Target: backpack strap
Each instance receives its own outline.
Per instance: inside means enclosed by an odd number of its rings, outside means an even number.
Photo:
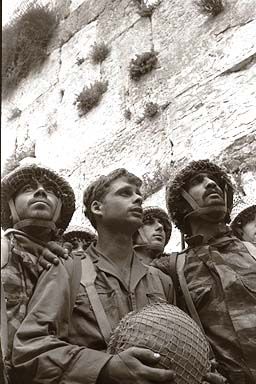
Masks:
[[[110,324],[103,306],[95,287],[95,282],[97,274],[94,266],[90,256],[86,252],[86,257],[81,260],[82,266],[81,283],[85,288],[91,305],[102,335],[107,345],[112,331]]]
[[[203,327],[197,311],[194,304],[189,291],[184,273],[184,269],[186,258],[186,253],[185,252],[181,253],[177,256],[177,273],[180,286],[182,292],[188,309],[191,317],[197,324],[200,328],[202,332],[205,336],[207,340],[207,337]],[[211,346],[209,343],[210,355],[210,359],[214,361],[214,354],[212,350]]]
[[[173,281],[176,291],[179,285],[179,281],[177,271],[177,260],[179,252],[172,252],[169,257],[169,267],[170,275]]]
[[[8,351],[8,321],[6,305],[5,299],[4,288],[2,282],[1,283],[1,346],[2,350],[3,360],[4,361],[7,355]],[[2,267],[3,267],[8,263],[9,253],[9,240],[7,237],[3,236],[1,240],[1,259],[3,263]]]

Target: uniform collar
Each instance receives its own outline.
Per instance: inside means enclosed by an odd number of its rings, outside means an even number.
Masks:
[[[118,270],[112,260],[97,250],[94,244],[91,244],[86,251],[91,258],[95,266],[100,270],[117,278],[124,286],[127,290],[127,286],[120,275]],[[141,263],[135,252],[134,252],[132,264],[131,269],[131,276],[129,290],[133,292],[139,282],[147,273],[148,267]]]
[[[194,236],[186,237],[185,240],[190,248],[191,248],[202,245],[211,245],[215,246],[220,244],[225,245],[223,243],[229,242],[234,240],[231,229],[227,226],[224,226],[224,227],[220,229],[214,233],[210,236],[204,236],[200,234]]]

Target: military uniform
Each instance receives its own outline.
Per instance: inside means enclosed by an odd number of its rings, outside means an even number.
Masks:
[[[78,293],[74,292],[75,286],[73,282],[75,259],[82,263],[86,260],[77,256],[72,260],[64,261],[42,274],[28,308],[28,314],[18,331],[14,340],[13,361],[19,384],[24,383],[43,382],[47,383],[56,382],[78,384],[95,384],[99,373],[111,356],[105,352],[107,345],[97,321],[86,290],[82,283],[78,288]],[[174,303],[174,294],[172,280],[160,271],[154,268],[143,265],[135,255],[132,262],[130,284],[128,285],[120,275],[110,259],[96,251],[92,244],[87,250],[95,269],[97,276],[94,284],[112,331],[127,312],[141,309],[147,304],[159,302],[167,302]],[[76,297],[73,311],[71,297]]]
[[[243,243],[226,231],[205,242],[201,236],[196,236],[188,240],[189,246],[185,253],[185,260],[184,273],[189,291],[203,327],[218,362],[220,372],[233,384],[254,384],[256,380],[256,276],[256,262]],[[154,263],[167,273],[170,265],[167,257]],[[181,307],[185,310],[184,298],[178,287],[177,292],[177,300]],[[170,275],[174,272],[169,270]]]

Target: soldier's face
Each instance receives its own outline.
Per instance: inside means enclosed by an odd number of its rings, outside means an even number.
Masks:
[[[21,188],[14,198],[14,202],[18,216],[19,216],[20,220],[32,218],[40,219],[45,220],[51,220],[57,207],[58,199],[52,187],[46,185],[36,181],[32,181],[27,184]]]
[[[187,191],[190,195],[197,203],[200,207],[205,207],[217,205],[223,205],[225,204],[224,200],[224,196],[223,192],[216,182],[211,176],[206,173],[199,173],[191,179],[189,181],[186,188]]]
[[[147,244],[150,248],[150,246],[159,247],[159,251],[163,252],[165,246],[166,236],[164,229],[164,227],[160,219],[152,217],[148,217],[143,223],[143,225],[141,228],[145,237],[146,241],[147,239]],[[138,233],[138,235],[135,239],[135,244],[137,245],[141,245],[145,243]]]
[[[140,189],[134,184],[130,183],[126,177],[121,177],[112,182],[106,195],[103,200],[100,204],[100,214],[102,218],[102,223],[107,226],[116,228],[121,230],[125,229],[129,232],[135,232],[137,228],[141,226],[142,222],[142,199]]]
[[[251,242],[256,243],[256,214],[253,221],[249,222],[242,227],[243,236],[242,236],[244,241],[248,241]]]

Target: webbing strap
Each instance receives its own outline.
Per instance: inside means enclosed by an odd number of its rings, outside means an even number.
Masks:
[[[206,338],[205,332],[198,314],[195,307],[188,288],[184,273],[185,257],[185,253],[181,253],[177,258],[177,273],[181,289],[183,293],[185,300],[187,306],[190,314],[193,319],[198,325],[205,336]],[[209,343],[210,353],[210,359],[214,358],[214,354]]]
[[[102,335],[107,345],[109,340],[112,330],[108,319],[98,294],[94,283],[97,275],[93,264],[90,257],[86,252],[86,257],[81,260],[82,266],[81,284],[84,285],[92,308],[100,329]]]
[[[6,305],[4,292],[4,288],[2,282],[1,283],[1,346],[2,350],[3,360],[4,361],[7,355],[8,351],[8,322]],[[8,238],[4,237],[0,240],[2,241],[1,248],[1,256],[4,260],[8,260],[9,247],[9,243]]]

